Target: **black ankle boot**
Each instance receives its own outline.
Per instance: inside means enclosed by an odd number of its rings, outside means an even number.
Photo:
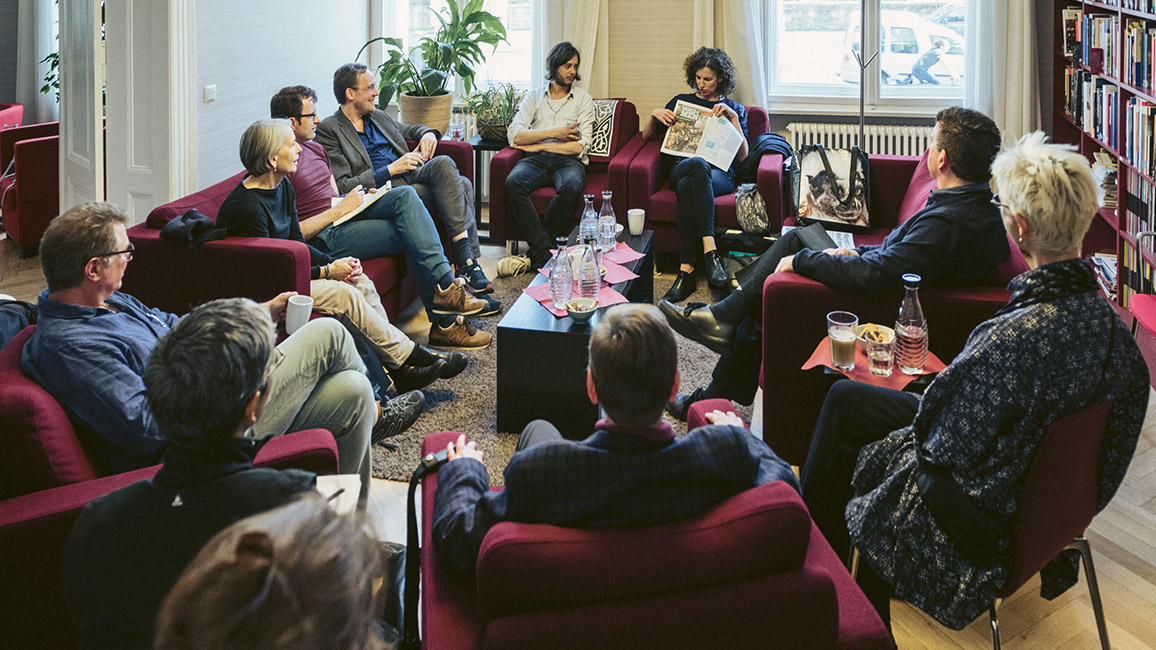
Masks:
[[[442,359],[437,359],[432,363],[425,366],[420,366],[405,364],[397,368],[387,371],[395,384],[396,389],[399,394],[423,388],[442,376],[447,363]]]
[[[693,272],[689,272],[679,270],[674,283],[662,298],[673,303],[681,302],[693,294],[697,287]]]
[[[722,264],[717,250],[715,250],[704,253],[704,258],[708,280],[708,284],[712,289],[721,290],[728,288],[729,284],[729,279],[726,271]]]

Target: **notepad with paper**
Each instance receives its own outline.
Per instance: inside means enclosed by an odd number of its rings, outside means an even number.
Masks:
[[[367,192],[364,199],[361,204],[356,208],[332,223],[333,226],[338,226],[352,219],[364,211],[375,202],[380,199],[392,189],[391,181],[387,181],[384,187],[378,188],[376,192],[371,193]],[[341,201],[343,197],[333,197],[334,206]]]

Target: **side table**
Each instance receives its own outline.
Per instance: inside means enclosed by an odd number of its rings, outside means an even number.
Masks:
[[[481,135],[476,135],[468,140],[474,151],[474,166],[475,174],[474,185],[475,199],[474,203],[475,215],[475,220],[479,228],[481,227],[481,207],[482,185],[480,181],[482,165],[483,152],[497,152],[508,146],[507,142],[482,139]],[[489,165],[486,165],[485,178],[489,181]]]

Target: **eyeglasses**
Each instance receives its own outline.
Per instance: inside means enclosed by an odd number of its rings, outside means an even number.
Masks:
[[[92,256],[95,258],[99,258],[110,257],[118,255],[126,255],[126,261],[131,261],[133,258],[133,254],[135,250],[135,245],[129,242],[128,248],[124,250],[99,254]]]
[[[995,194],[990,201],[994,205],[1001,209],[1012,209],[1006,204],[1000,202],[998,194]]]
[[[301,120],[312,119],[316,118],[317,114],[316,112],[312,112],[314,113],[306,114],[301,114],[296,117]]]

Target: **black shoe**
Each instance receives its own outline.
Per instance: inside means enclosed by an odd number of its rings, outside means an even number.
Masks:
[[[444,376],[446,362],[442,359],[435,359],[433,363],[423,366],[404,364],[396,369],[388,370],[388,374],[394,381],[396,390],[400,393],[421,389],[438,379]]]
[[[701,388],[694,390],[691,394],[678,394],[675,399],[666,405],[665,410],[673,417],[680,421],[686,421],[688,416],[689,409],[692,404],[703,399],[704,390]]]
[[[700,343],[720,354],[728,352],[732,348],[734,337],[734,326],[716,319],[709,306],[702,303],[689,303],[684,309],[665,300],[659,303],[659,307],[674,330],[685,337]]]
[[[419,391],[414,390],[402,394],[381,404],[381,416],[371,433],[371,443],[376,444],[401,433],[415,422],[423,410],[424,406],[424,395]]]
[[[410,361],[416,356],[421,358],[428,365],[442,359],[445,363],[440,378],[445,379],[451,378],[459,374],[468,366],[469,356],[463,352],[455,351],[445,351],[433,349],[419,343],[415,343],[415,351],[411,353]],[[414,364],[420,365],[420,362]]]
[[[693,294],[697,287],[693,272],[689,272],[679,270],[674,283],[663,297],[663,300],[674,303],[681,302]]]
[[[713,289],[718,290],[725,290],[729,285],[729,278],[727,273],[721,262],[718,251],[715,250],[704,253],[704,258],[709,286]]]

